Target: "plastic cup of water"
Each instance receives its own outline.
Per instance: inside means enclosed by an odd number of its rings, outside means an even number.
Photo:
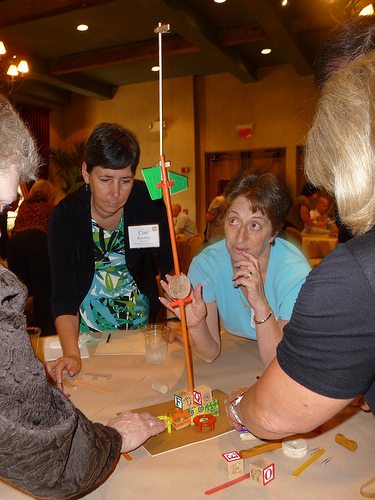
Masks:
[[[146,362],[152,364],[161,364],[165,362],[167,357],[168,345],[167,337],[169,330],[167,326],[161,323],[152,323],[154,324],[149,324],[144,327],[145,347],[145,354]]]

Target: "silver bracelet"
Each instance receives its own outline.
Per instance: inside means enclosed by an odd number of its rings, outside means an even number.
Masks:
[[[271,308],[268,314],[264,319],[260,320],[257,320],[254,316],[253,320],[254,318],[254,323],[256,324],[260,324],[264,323],[270,319],[273,314],[273,312],[272,308]]]

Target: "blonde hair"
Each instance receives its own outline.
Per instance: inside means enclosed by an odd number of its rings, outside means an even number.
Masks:
[[[307,137],[305,157],[305,172],[309,180],[316,185],[323,186],[335,196],[340,218],[351,230],[354,235],[366,233],[375,223],[375,108],[375,50],[355,61],[331,77],[325,85],[319,102],[312,126]]]
[[[12,168],[17,168],[20,176],[20,181],[26,181],[35,179],[40,164],[40,160],[35,143],[30,133],[7,99],[0,95],[0,171],[6,171]]]

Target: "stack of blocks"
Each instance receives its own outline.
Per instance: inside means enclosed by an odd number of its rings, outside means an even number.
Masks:
[[[274,464],[263,459],[261,458],[253,461],[249,464],[249,478],[254,485],[261,486],[265,486],[274,479]],[[244,474],[244,460],[237,451],[233,451],[222,454],[227,464],[228,470],[228,474],[229,480]]]
[[[212,414],[215,416],[219,416],[219,403],[217,399],[212,397],[212,389],[204,385],[202,385],[195,388],[193,392],[181,390],[176,392],[174,395],[174,402],[175,408],[169,412],[169,415],[172,419],[172,425],[175,430],[180,429],[189,425],[194,425],[193,420],[198,414]]]

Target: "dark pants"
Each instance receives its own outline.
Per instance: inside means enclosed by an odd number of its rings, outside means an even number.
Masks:
[[[50,304],[51,290],[51,282],[47,238],[47,234],[39,230],[30,230],[17,233],[8,240],[7,249],[7,257],[9,269],[28,287],[28,295],[33,297],[34,324],[40,327],[42,331],[40,335],[48,335],[56,333],[52,317]]]

